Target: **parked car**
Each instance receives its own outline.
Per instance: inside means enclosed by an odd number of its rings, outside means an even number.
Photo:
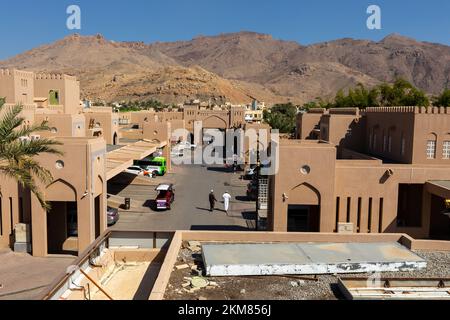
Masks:
[[[169,210],[171,209],[171,205],[174,201],[175,198],[173,184],[161,184],[155,189],[158,193],[158,194],[156,198],[156,210]]]
[[[111,226],[115,224],[119,219],[119,214],[118,209],[114,208],[108,206],[107,209],[107,222],[108,226]]]
[[[69,208],[68,211],[68,236],[71,237],[77,237],[78,235],[78,225],[77,212],[76,208]],[[119,214],[118,209],[107,206],[107,225],[110,226],[114,225],[119,219]]]
[[[132,167],[128,167],[125,171],[125,172],[138,175],[144,175],[144,171],[141,167],[137,166],[130,166]]]
[[[145,170],[140,167],[141,166],[134,165],[130,167],[129,167],[124,171],[131,174],[146,176],[152,177],[153,175],[154,174],[150,171]]]

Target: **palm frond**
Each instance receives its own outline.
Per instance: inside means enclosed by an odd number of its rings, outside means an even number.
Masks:
[[[57,146],[62,145],[60,142],[48,139],[39,139],[41,140],[21,141],[17,140],[11,143],[7,143],[0,146],[0,157],[10,159],[14,159],[17,161],[19,161],[21,157],[29,156],[27,157],[37,156],[38,154],[45,153],[60,155],[64,154],[59,150],[52,146]]]
[[[19,104],[11,107],[6,111],[4,112],[0,121],[0,143],[4,143],[8,141],[8,137],[13,134],[15,129],[20,127],[25,119],[19,116],[23,108]],[[4,106],[2,104],[2,109]]]
[[[43,167],[41,167],[37,161],[31,158],[25,158],[27,159],[23,159],[20,165],[23,169],[31,171],[39,180],[46,184],[46,185],[51,183],[53,179],[51,172]]]
[[[30,190],[37,198],[40,204],[45,210],[48,210],[52,207],[45,200],[44,196],[37,186],[35,181],[30,171],[30,170],[12,165],[7,166],[0,166],[0,172],[12,178],[18,182],[22,187]]]
[[[20,137],[29,136],[35,133],[49,131],[51,130],[51,128],[47,126],[47,122],[45,121],[40,124],[36,124],[31,126],[23,126],[19,129],[13,131],[3,142],[6,143],[11,142],[20,138]]]
[[[40,124],[29,126],[23,126],[24,118],[19,115],[23,108],[19,105],[14,106],[4,111],[5,99],[0,99],[0,172],[16,180],[21,186],[30,190],[37,198],[43,208],[48,210],[50,206],[46,201],[36,182],[35,178],[48,185],[53,179],[50,171],[42,167],[33,157],[43,153],[62,155],[63,153],[55,147],[63,143],[46,138],[37,140],[25,141],[18,139],[23,136],[28,136],[36,132],[49,131],[50,129],[45,121]]]

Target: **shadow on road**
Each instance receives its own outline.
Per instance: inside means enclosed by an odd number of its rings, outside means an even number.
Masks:
[[[115,195],[117,195],[126,188],[133,182],[136,177],[136,175],[124,172],[120,173],[120,174],[108,181],[107,186],[108,193]]]
[[[246,220],[256,220],[257,215],[256,211],[243,211],[242,214],[242,218]]]
[[[237,196],[236,195],[235,200],[245,202],[255,201],[253,200],[251,200],[248,196]]]
[[[155,211],[156,211],[156,201],[154,200],[148,200],[144,202],[143,207],[147,207]]]
[[[209,231],[248,231],[252,229],[250,229],[242,226],[222,225],[192,225],[190,230],[195,230],[200,231],[198,230]]]
[[[233,169],[232,168],[222,167],[207,167],[208,172],[209,171],[222,172],[233,172]]]
[[[211,209],[207,208],[196,207],[197,210],[207,211],[210,212],[210,210]],[[218,211],[226,213],[226,211],[222,209],[216,208],[215,207],[213,211]]]

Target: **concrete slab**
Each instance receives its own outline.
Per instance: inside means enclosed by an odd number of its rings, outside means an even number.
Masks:
[[[265,275],[300,274],[319,274],[352,273],[406,271],[418,270],[426,267],[426,261],[398,243],[394,242],[385,242],[381,243],[281,243],[259,244],[206,244],[201,247],[207,275],[212,276]]]

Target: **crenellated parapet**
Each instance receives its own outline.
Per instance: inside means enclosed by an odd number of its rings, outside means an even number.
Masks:
[[[0,76],[12,76],[13,74],[12,70],[13,71],[14,70],[4,69],[0,69]]]
[[[330,108],[329,110],[329,114],[346,115],[352,115],[359,116],[360,114],[360,109],[358,108]]]
[[[431,106],[427,107],[411,106],[395,106],[391,107],[374,107],[366,108],[366,113],[404,113],[425,114],[450,114],[450,107],[439,107]]]
[[[76,77],[64,74],[48,73],[39,73],[35,74],[35,79],[38,80],[76,80]]]
[[[25,71],[14,69],[0,69],[0,76],[5,77],[11,77],[16,76],[27,79],[33,79],[34,74],[33,72]]]

